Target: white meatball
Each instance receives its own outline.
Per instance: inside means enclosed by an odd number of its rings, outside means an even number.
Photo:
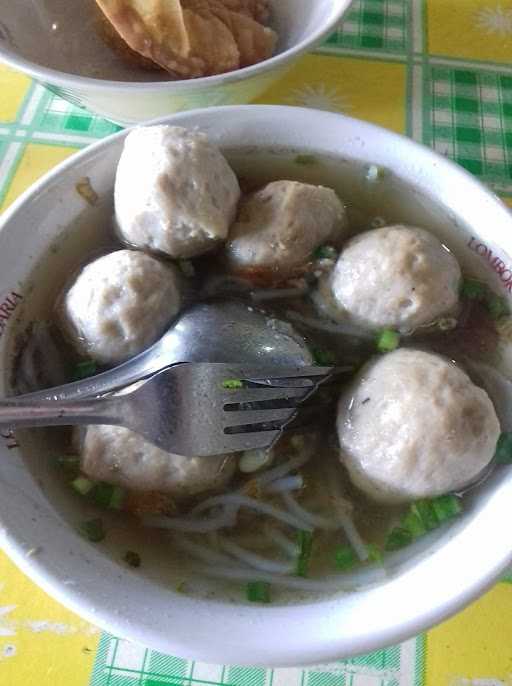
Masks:
[[[492,459],[500,431],[499,423],[493,405],[486,392],[472,383],[468,375],[453,363],[437,355],[408,349],[400,349],[370,361],[352,385],[341,397],[338,408],[337,427],[341,451],[340,460],[346,465],[353,483],[374,500],[386,503],[397,503],[435,496],[462,488],[474,479]]]
[[[321,283],[314,301],[330,316],[337,321],[350,320],[356,324],[369,329],[391,328],[403,331],[409,331],[419,326],[431,323],[441,316],[453,312],[458,304],[461,273],[457,260],[435,236],[423,229],[397,225],[365,232],[352,239],[344,248],[333,270]]]
[[[156,491],[169,494],[175,497],[186,497],[226,486],[236,469],[236,458],[224,455],[209,457],[186,457],[168,453],[148,442],[138,434],[122,427],[96,425],[87,427],[83,441],[81,460],[82,471],[92,479],[119,485],[134,491]]]
[[[118,230],[122,238],[133,246],[165,253],[174,258],[189,258],[205,253],[227,237],[229,227],[235,217],[240,191],[237,178],[218,148],[211,144],[204,134],[178,127],[156,126],[136,129],[127,135],[117,170],[115,185],[115,210]]]
[[[180,309],[181,299],[178,273],[176,268],[141,252],[126,250],[120,250],[98,258],[84,267],[64,298],[63,307],[64,326],[81,352],[103,364],[115,364],[137,354],[156,341]]]
[[[284,180],[270,183],[262,189],[247,197],[241,204],[236,223],[231,228],[226,249],[228,263],[233,271],[265,280],[277,280],[299,273],[310,260],[314,249],[325,243],[332,242],[338,243],[342,237],[346,221],[345,208],[333,190],[325,187]]]

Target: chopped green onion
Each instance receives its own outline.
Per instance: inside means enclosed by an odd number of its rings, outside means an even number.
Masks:
[[[335,564],[337,569],[342,570],[347,570],[351,568],[355,565],[357,561],[356,556],[353,550],[350,546],[337,546],[335,552]]]
[[[297,561],[296,574],[302,577],[306,577],[308,573],[310,559],[312,550],[313,536],[312,532],[305,530],[299,530],[297,533],[297,542],[299,550]]]
[[[79,380],[87,378],[95,374],[97,370],[97,364],[91,360],[78,363],[75,368],[73,376],[73,380]]]
[[[335,260],[338,256],[338,252],[333,246],[327,245],[321,245],[314,250],[313,255],[313,259],[330,259]]]
[[[393,551],[398,550],[409,545],[412,541],[413,537],[410,531],[401,527],[394,527],[388,535],[384,547],[386,551]]]
[[[406,514],[401,520],[401,526],[408,531],[411,535],[413,539],[415,539],[425,534],[427,530],[425,525],[420,517],[416,512],[409,510]]]
[[[498,296],[492,293],[490,293],[487,298],[486,305],[489,314],[493,320],[497,320],[506,315],[509,314],[509,309],[507,301],[503,296]]]
[[[80,467],[80,458],[75,455],[65,455],[61,456],[58,456],[56,461],[58,466],[68,473],[75,474],[79,471]]]
[[[316,156],[309,154],[297,154],[293,161],[297,164],[307,166],[317,164],[318,160]]]
[[[72,488],[78,493],[83,496],[87,495],[94,487],[95,483],[83,476],[78,476],[80,477],[75,478],[71,483]]]
[[[503,432],[500,436],[497,443],[495,454],[495,459],[498,464],[512,464],[512,432]]]
[[[248,583],[246,588],[247,598],[250,602],[270,603],[270,586],[267,582],[257,581]]]
[[[297,543],[299,547],[299,556],[304,557],[310,557],[312,550],[313,535],[311,531],[303,530],[299,530],[297,533]]]
[[[330,352],[322,349],[316,348],[312,348],[311,352],[313,357],[314,363],[319,366],[334,366],[336,361],[334,355]]]
[[[378,564],[382,564],[383,557],[380,548],[375,544],[368,544],[367,547],[368,557],[368,561],[374,563]]]
[[[475,279],[471,278],[467,278],[462,281],[460,292],[461,296],[468,299],[473,300],[483,300],[487,294],[487,288],[485,284]]]
[[[91,492],[91,496],[94,501],[97,504],[106,508],[119,510],[121,509],[125,494],[123,489],[121,487],[103,482],[99,482],[94,486],[94,490]]]
[[[433,530],[438,527],[439,523],[436,513],[432,505],[431,501],[425,500],[421,500],[411,504],[411,512],[418,517],[427,531]]]
[[[231,390],[243,388],[243,382],[239,379],[228,379],[222,382],[222,387],[225,389],[229,389]]]
[[[400,336],[398,332],[391,330],[384,330],[379,333],[376,341],[378,350],[383,353],[390,352],[394,350],[399,346],[400,340]]]
[[[86,521],[79,525],[79,530],[85,538],[92,542],[98,542],[102,541],[105,537],[105,533],[102,520],[98,518]]]
[[[140,555],[136,552],[129,550],[125,553],[123,558],[126,563],[130,566],[134,568],[138,568],[141,564],[141,560]]]
[[[441,523],[459,514],[462,510],[459,498],[452,494],[446,494],[433,499],[431,503],[438,520]]]

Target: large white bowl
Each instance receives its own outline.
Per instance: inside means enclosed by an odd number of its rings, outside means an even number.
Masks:
[[[215,106],[248,103],[262,93],[276,80],[282,77],[300,55],[315,48],[336,26],[353,0],[271,0],[273,25],[280,35],[276,56],[261,63],[231,73],[186,81],[129,82],[122,77],[108,80],[70,73],[66,63],[74,60],[94,62],[96,70],[100,57],[107,63],[120,59],[106,49],[95,35],[95,28],[90,17],[93,0],[66,8],[65,3],[60,4],[61,12],[55,12],[50,19],[44,12],[44,3],[36,13],[33,3],[26,0],[0,0],[0,60],[30,76],[68,100],[122,125],[129,125],[185,110]],[[69,25],[69,39],[63,44],[57,42],[52,30],[52,17],[65,26]],[[87,42],[95,46],[95,55],[91,58]],[[59,5],[58,0],[50,0],[48,7]]]
[[[128,570],[102,546],[82,540],[73,528],[79,517],[77,499],[57,503],[49,456],[42,445],[37,453],[20,448],[8,449],[9,439],[0,445],[0,541],[3,548],[32,579],[54,597],[103,629],[161,651],[212,662],[276,665],[316,663],[363,653],[406,639],[454,613],[489,587],[512,559],[512,529],[508,524],[512,511],[512,469],[498,469],[474,497],[457,523],[423,542],[423,547],[410,560],[396,559],[390,579],[374,587],[312,602],[262,607],[188,598],[144,571]],[[512,219],[500,201],[462,169],[409,140],[366,123],[335,114],[302,109],[248,106],[212,109],[180,114],[166,120],[174,124],[199,127],[225,150],[250,147],[275,149],[281,146],[311,154],[336,156],[341,166],[346,159],[383,165],[392,171],[395,179],[414,185],[404,203],[412,203],[415,216],[427,212],[432,225],[464,261],[498,287],[498,282],[481,244],[506,266],[512,262]],[[4,216],[0,224],[0,292],[3,297],[15,290],[25,297],[25,307],[38,298],[38,281],[30,292],[24,286],[36,262],[83,213],[101,212],[96,220],[108,222],[115,170],[125,135],[124,131],[74,156],[36,184]],[[75,182],[86,175],[106,205],[103,210],[89,208],[75,190]],[[0,395],[5,394],[9,331],[15,314],[3,326],[0,342]],[[160,549],[162,570],[170,553]],[[504,283],[512,274],[501,270]],[[39,554],[26,555],[35,547]]]

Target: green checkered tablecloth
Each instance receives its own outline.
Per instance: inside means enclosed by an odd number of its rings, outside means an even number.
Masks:
[[[512,193],[512,0],[356,0],[337,31],[315,53],[302,58],[284,79],[270,88],[258,101],[342,111],[409,136],[458,162],[511,203]],[[151,651],[97,630],[54,602],[32,584],[4,555],[0,555],[0,685],[4,686],[165,686],[512,686],[512,587],[504,582],[458,616],[421,636],[366,656],[307,669],[267,669],[209,665]],[[32,182],[75,151],[119,129],[115,125],[71,105],[20,74],[0,66],[0,210],[5,208]]]

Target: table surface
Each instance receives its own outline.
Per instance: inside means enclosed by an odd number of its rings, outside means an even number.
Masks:
[[[318,51],[301,59],[286,77],[267,91],[257,102],[304,106],[344,112],[405,134],[460,163],[496,191],[508,205],[512,202],[512,2],[505,0],[356,0],[342,25]],[[512,686],[512,578],[496,585],[488,594],[457,616],[421,636],[394,647],[354,659],[308,669],[251,669],[232,666],[213,666],[156,653],[101,632],[52,600],[34,585],[0,551],[0,684],[7,686],[133,686],[192,685],[273,686]],[[23,76],[0,65],[0,212],[37,178],[76,151],[117,130],[117,126],[74,107]]]

